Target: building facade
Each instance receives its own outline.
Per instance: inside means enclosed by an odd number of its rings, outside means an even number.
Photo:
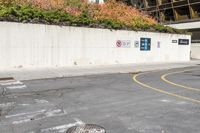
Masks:
[[[193,58],[197,58],[200,59],[200,53],[198,52],[200,49],[200,0],[123,0],[126,2],[144,11],[153,16],[161,23],[178,29],[183,29],[188,31],[192,33],[192,47],[191,54]]]
[[[130,3],[139,8],[143,10],[148,12],[149,14],[154,16],[159,22],[168,23],[184,22],[200,20],[200,0],[128,0]]]
[[[104,3],[104,0],[89,0],[89,2],[101,4]]]

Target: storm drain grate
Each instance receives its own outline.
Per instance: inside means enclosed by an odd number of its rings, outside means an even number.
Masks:
[[[75,126],[68,129],[66,133],[106,133],[106,131],[103,127],[93,124],[85,124],[83,125]]]

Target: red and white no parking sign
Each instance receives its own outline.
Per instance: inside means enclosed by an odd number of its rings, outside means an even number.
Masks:
[[[119,40],[117,40],[116,45],[117,47],[121,47],[122,46],[122,42]]]

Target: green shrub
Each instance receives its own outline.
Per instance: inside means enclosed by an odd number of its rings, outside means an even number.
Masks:
[[[99,28],[118,29],[122,29],[140,31],[155,31],[167,33],[186,33],[185,31],[174,29],[170,27],[161,25],[159,24],[150,24],[143,19],[144,18],[135,17],[130,25],[125,25],[127,24],[117,19],[110,19],[106,18],[98,19],[94,19],[87,10],[82,11],[79,15],[73,15],[64,11],[61,9],[50,9],[52,10],[43,9],[33,6],[29,4],[25,5],[15,4],[11,3],[13,4],[2,4],[0,7],[0,20],[3,21],[10,21],[28,23],[35,23],[54,24],[58,25],[79,26],[95,27]],[[76,5],[74,6],[78,6],[80,5]]]

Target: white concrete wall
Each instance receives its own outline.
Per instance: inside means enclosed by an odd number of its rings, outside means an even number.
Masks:
[[[125,31],[121,30],[113,31],[106,29],[83,28],[75,27],[65,27],[45,25],[33,24],[10,23],[4,22],[0,22],[0,68],[15,67],[45,67],[54,66],[95,65],[108,65],[115,64],[138,63],[160,62],[164,62],[187,61],[190,59],[190,45],[178,45],[178,43],[172,43],[172,40],[182,39],[186,38],[190,40],[191,36],[185,35],[167,34],[144,32]],[[134,47],[134,41],[140,41],[140,37],[148,37],[152,38],[152,42],[151,51],[140,51],[139,46],[138,48]],[[131,41],[131,48],[116,48],[116,40],[127,40]],[[158,40],[160,43],[160,48],[157,47]]]
[[[191,58],[198,59],[200,59],[200,43],[195,43],[191,45]]]

